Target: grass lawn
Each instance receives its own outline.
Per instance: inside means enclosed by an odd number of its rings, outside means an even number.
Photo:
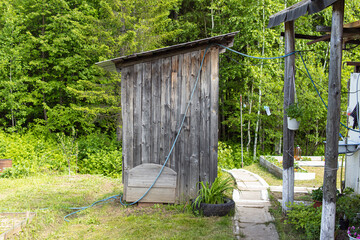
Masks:
[[[69,222],[65,222],[63,217],[73,211],[68,208],[87,206],[96,201],[122,192],[122,185],[120,180],[93,175],[55,176],[45,176],[29,177],[21,179],[1,179],[0,192],[0,212],[22,212],[29,211],[36,212],[37,216],[33,220],[17,238],[22,239],[233,239],[231,217],[195,217],[188,206],[180,205],[155,205],[151,207],[124,207],[119,203],[119,199],[114,199],[83,211],[68,218]]]
[[[262,166],[258,163],[253,163],[252,165],[246,166],[243,168],[245,169],[256,174],[260,176],[271,186],[281,186],[282,184],[282,179],[278,178],[269,172],[268,173],[267,169]],[[302,167],[305,169],[309,172],[315,172],[315,179],[313,180],[306,180],[298,181],[300,180],[295,181],[295,186],[300,187],[313,187],[317,188],[322,186],[323,184],[324,167]],[[340,171],[340,167],[337,173],[337,187],[340,188]]]

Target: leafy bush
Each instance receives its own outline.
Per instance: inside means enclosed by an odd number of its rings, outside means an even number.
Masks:
[[[95,133],[83,137],[79,139],[78,143],[79,151],[79,162],[78,164],[80,173],[98,174],[102,174],[107,176],[116,177],[121,176],[122,170],[122,150],[121,145],[116,139],[115,135],[111,137],[104,134]]]
[[[112,177],[120,177],[122,173],[122,154],[121,150],[100,150],[89,155],[86,158],[82,159],[82,161],[80,169],[80,173],[99,174]]]
[[[349,194],[351,195],[345,195],[337,198],[336,209],[336,213],[337,217],[341,217],[346,216],[347,220],[348,218],[350,222],[350,224],[355,225],[360,224],[360,219],[357,218],[357,213],[359,212],[360,206],[360,195],[355,195]]]
[[[116,136],[109,136],[102,134],[91,134],[77,139],[64,135],[63,133],[50,136],[35,134],[30,131],[24,134],[14,133],[9,134],[0,131],[0,158],[8,158],[13,160],[13,167],[5,170],[0,177],[7,178],[11,177],[18,178],[36,174],[55,171],[60,172],[66,172],[69,168],[68,164],[71,163],[71,171],[89,174],[100,174],[113,177],[117,177],[121,176],[122,168],[122,160],[121,145],[116,140]]]
[[[318,239],[320,234],[321,222],[321,215],[322,207],[314,208],[313,205],[306,206],[303,204],[295,204],[290,206],[291,210],[287,214],[287,220],[284,222],[287,224],[292,224],[296,230],[301,231],[305,234],[307,239]]]
[[[219,141],[218,146],[218,162],[219,166],[226,169],[239,168],[241,167],[241,146],[240,144],[232,143],[227,143]],[[250,165],[254,162],[253,161],[251,153],[244,151],[243,154],[243,160],[244,166]]]
[[[319,187],[319,188],[312,191],[311,193],[311,197],[313,201],[317,201],[322,202],[323,198],[323,192],[322,187]]]
[[[0,132],[0,158],[7,158],[12,159],[13,167],[5,171],[0,177],[16,177],[16,178],[42,172],[55,171],[63,171],[66,167],[66,163],[63,158],[61,153],[58,148],[57,144],[53,139],[49,138],[29,132],[22,134],[15,133],[7,134],[9,133]]]

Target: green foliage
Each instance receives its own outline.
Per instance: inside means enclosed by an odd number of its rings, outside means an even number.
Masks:
[[[234,188],[233,183],[231,178],[221,178],[217,177],[213,183],[210,185],[207,181],[204,185],[204,182],[200,182],[201,187],[199,191],[198,190],[198,195],[196,199],[194,200],[193,205],[194,206],[200,206],[201,203],[214,204],[220,204],[224,203],[224,197],[226,197],[226,192],[233,189]]]
[[[358,225],[360,224],[360,220],[357,216],[358,211],[359,213],[360,203],[360,195],[354,194],[349,193],[343,196],[337,198],[336,205],[337,205],[336,210],[336,214],[338,218],[340,217],[344,217],[344,216],[349,220],[351,225]]]
[[[228,143],[219,141],[218,146],[218,165],[222,168],[228,169],[239,168],[241,167],[241,145],[237,143]],[[251,153],[244,151],[243,154],[243,158],[244,166],[247,166],[252,164],[253,163],[253,159]]]
[[[290,104],[286,110],[287,117],[291,118],[292,119],[298,119],[296,120],[300,121],[300,119],[303,114],[303,110],[299,104],[297,103],[292,103],[294,104]]]
[[[311,197],[313,201],[317,201],[322,202],[323,198],[323,192],[322,187],[319,187],[319,188],[312,191],[311,193]]]
[[[75,136],[68,136],[63,133],[48,137],[30,132],[24,134],[6,133],[0,131],[0,158],[8,159],[13,159],[13,167],[5,170],[0,176],[8,178],[16,178],[56,171],[61,173],[67,171],[69,174],[69,163],[70,165],[70,173],[99,174],[114,177],[120,177],[122,173],[122,151],[120,143],[117,142],[115,134],[111,137],[103,134],[91,134],[75,140]]]
[[[93,174],[101,174],[107,176],[116,177],[120,177],[122,173],[122,151],[121,144],[116,141],[116,136],[112,136],[110,137],[104,134],[95,133],[80,138],[78,143],[79,151],[79,161],[78,159],[79,172],[84,174],[88,173]]]
[[[56,134],[58,142],[59,142],[60,148],[62,152],[64,157],[68,164],[68,172],[70,176],[71,174],[71,169],[73,169],[73,172],[77,172],[78,152],[79,154],[78,144],[75,140],[75,130],[73,127],[73,131],[72,136],[67,136],[63,133],[59,134],[59,133]]]
[[[291,224],[296,230],[304,232],[306,236],[306,239],[312,240],[313,239],[318,239],[320,234],[321,218],[321,213],[322,209],[321,207],[315,208],[311,205],[306,206],[303,204],[295,204],[290,206],[291,210],[287,214],[287,220],[284,222],[287,224]]]
[[[66,162],[58,148],[57,143],[52,139],[30,132],[23,134],[19,134],[13,133],[9,134],[0,131],[0,158],[7,158],[12,159],[13,167],[5,171],[1,176],[4,177],[20,177],[30,175],[37,173],[42,173],[52,171],[64,171],[66,168]]]

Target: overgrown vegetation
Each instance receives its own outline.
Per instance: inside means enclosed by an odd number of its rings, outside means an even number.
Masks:
[[[322,207],[314,207],[314,202],[306,202],[306,204],[293,204],[290,211],[288,211],[287,216],[283,215],[280,203],[274,198],[275,194],[271,194],[271,201],[272,203],[271,212],[275,218],[276,226],[281,239],[319,239],[320,233]],[[358,226],[360,223],[360,219],[358,215],[358,210],[360,206],[360,195],[356,194],[353,194],[353,189],[347,187],[342,194],[338,193],[337,195],[336,208],[336,231],[337,239],[348,239],[346,232],[348,226],[343,226],[345,221],[350,226]],[[322,189],[320,188],[311,195],[313,200],[322,200]]]
[[[16,178],[39,174],[53,174],[55,171],[61,173],[66,172],[72,174],[76,173],[89,174],[101,174],[105,176],[120,177],[122,173],[122,156],[121,145],[116,139],[115,134],[111,137],[104,134],[92,134],[75,139],[65,135],[38,135],[32,132],[22,134],[0,132],[0,158],[9,158],[13,160],[13,167],[5,170],[0,176],[4,178],[9,177]]]

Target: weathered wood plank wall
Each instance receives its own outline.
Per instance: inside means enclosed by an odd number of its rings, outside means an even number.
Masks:
[[[125,193],[127,186],[127,175],[129,170],[144,163],[163,164],[174,141],[182,119],[198,74],[201,61],[205,51],[200,49],[161,58],[154,58],[144,62],[136,62],[132,65],[122,67],[122,101],[123,107],[122,111],[123,117],[123,160]],[[218,112],[218,95],[219,87],[218,82],[219,64],[218,59],[219,51],[218,47],[212,47],[206,54],[200,79],[193,97],[192,103],[187,113],[185,122],[177,143],[167,165],[177,173],[177,187],[176,191],[177,201],[183,201],[196,196],[199,181],[213,181],[217,175]]]

